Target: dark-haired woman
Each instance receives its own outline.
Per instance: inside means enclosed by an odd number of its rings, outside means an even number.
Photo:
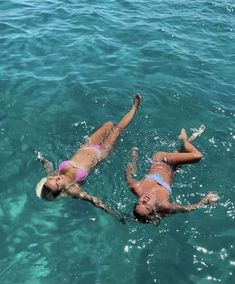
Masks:
[[[141,222],[149,222],[155,224],[159,224],[162,217],[180,212],[190,212],[197,209],[206,204],[211,204],[217,201],[218,197],[215,193],[210,192],[196,204],[187,205],[183,205],[176,203],[172,203],[169,201],[172,191],[171,187],[176,168],[183,164],[198,163],[204,156],[190,143],[205,130],[205,126],[203,124],[189,139],[185,130],[183,128],[179,137],[183,142],[183,148],[178,152],[169,153],[167,152],[158,152],[153,155],[150,168],[147,174],[142,180],[136,180],[133,178],[136,172],[136,161],[138,153],[136,148],[133,148],[131,154],[131,161],[128,165],[126,171],[126,178],[128,185],[134,194],[137,196],[138,200],[133,209],[133,213],[137,220]]]

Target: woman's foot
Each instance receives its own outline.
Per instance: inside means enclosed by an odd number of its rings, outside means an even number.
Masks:
[[[195,129],[193,134],[192,134],[188,140],[188,142],[192,142],[194,140],[204,132],[206,128],[204,124],[203,124],[198,128],[200,129]]]
[[[183,141],[184,142],[188,141],[188,136],[186,131],[183,127],[179,136],[179,139]]]
[[[132,108],[133,107],[137,110],[140,104],[141,100],[141,96],[137,93],[137,94],[134,99],[133,102]]]

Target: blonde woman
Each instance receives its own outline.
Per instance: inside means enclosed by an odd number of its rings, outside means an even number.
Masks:
[[[138,109],[141,99],[140,95],[137,94],[130,109],[119,122],[118,124],[114,125],[113,122],[108,122],[104,124],[90,136],[88,140],[77,150],[71,158],[60,163],[58,170],[53,169],[52,163],[46,160],[39,152],[37,158],[43,165],[48,175],[37,184],[36,192],[39,197],[43,199],[52,201],[59,197],[59,196],[68,195],[72,197],[87,201],[111,214],[113,210],[98,198],[93,196],[82,190],[81,185],[86,179],[96,165],[107,157],[111,152],[118,138],[124,129],[127,127],[134,117]]]

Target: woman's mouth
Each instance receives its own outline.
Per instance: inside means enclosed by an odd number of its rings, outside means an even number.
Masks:
[[[142,199],[143,203],[146,203],[150,201],[151,197],[151,196],[147,194],[145,195],[144,195]]]

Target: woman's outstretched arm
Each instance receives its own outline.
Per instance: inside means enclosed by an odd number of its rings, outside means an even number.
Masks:
[[[74,198],[81,199],[89,202],[99,208],[103,210],[107,213],[109,213],[115,216],[120,221],[124,221],[124,217],[120,215],[122,214],[116,211],[118,210],[115,210],[110,206],[106,204],[100,199],[91,195],[90,195],[84,191],[81,191],[81,189],[79,185],[78,184],[74,184],[67,189],[65,191],[66,194]]]
[[[171,204],[170,205],[168,209],[169,209],[169,213],[172,214],[180,212],[183,213],[190,212],[195,210],[199,208],[205,206],[203,205],[211,204],[215,203],[218,199],[218,195],[216,193],[210,192],[207,195],[198,202],[194,204],[187,205],[173,204],[175,203]]]
[[[131,160],[128,164],[125,172],[125,176],[127,183],[129,187],[135,195],[139,196],[139,182],[134,179],[134,175],[135,175],[137,170],[137,166],[136,162],[138,154],[137,149],[138,148],[133,148],[131,151]]]
[[[45,158],[44,158],[40,152],[37,152],[37,154],[36,158],[43,166],[47,174],[54,174],[55,172],[54,168],[53,167],[52,163]]]

